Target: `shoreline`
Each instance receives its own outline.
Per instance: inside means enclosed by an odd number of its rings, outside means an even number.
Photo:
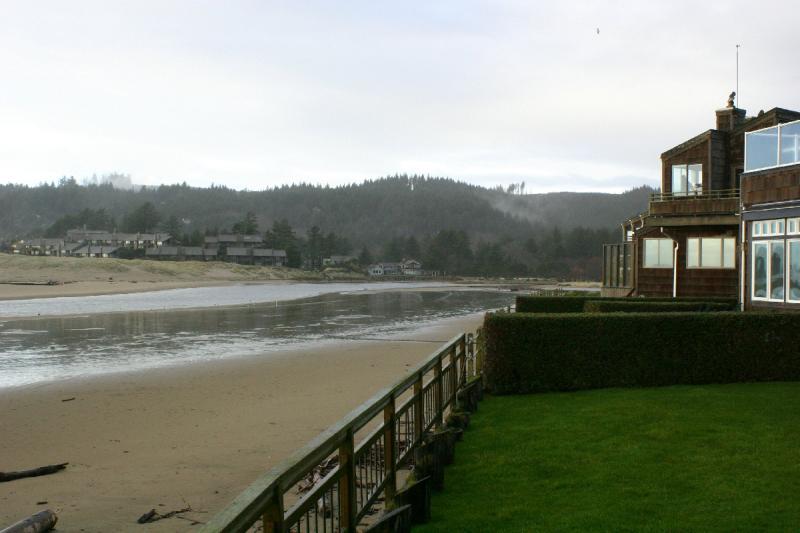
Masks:
[[[0,495],[0,524],[12,523],[47,506],[59,513],[59,531],[97,531],[134,529],[137,517],[153,508],[162,513],[191,506],[196,512],[184,516],[201,522],[218,511],[260,475],[378,391],[402,378],[414,365],[435,351],[441,342],[481,324],[483,313],[437,321],[404,337],[387,340],[341,340],[325,346],[297,347],[260,356],[233,357],[188,365],[143,370],[0,389],[0,422],[8,470],[69,461],[68,470],[51,476],[19,480],[7,484],[8,491]],[[192,529],[190,521],[173,518],[146,525],[147,531],[182,531]]]

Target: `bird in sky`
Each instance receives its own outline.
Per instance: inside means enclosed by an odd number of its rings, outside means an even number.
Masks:
[[[596,32],[599,36],[600,32],[599,26],[596,30]]]

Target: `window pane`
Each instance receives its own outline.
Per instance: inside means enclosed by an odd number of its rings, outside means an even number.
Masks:
[[[687,241],[687,267],[692,268],[699,267],[699,258],[700,238],[688,238]]]
[[[665,267],[673,267],[673,241],[670,239],[660,239],[659,242],[660,252],[659,250],[660,262],[660,266]]]
[[[800,162],[800,123],[781,126],[781,147],[780,164],[786,164]]]
[[[645,245],[644,250],[644,267],[652,267],[657,266],[658,262],[658,241],[654,239],[645,239],[644,241]]]
[[[760,235],[761,223],[757,222],[754,222],[752,228],[753,226],[753,235],[756,235],[754,236]]]
[[[746,155],[745,170],[748,171],[777,165],[778,153],[778,127],[773,127],[746,135]]]
[[[753,270],[754,274],[753,279],[753,292],[752,296],[755,298],[766,298],[767,294],[767,267],[768,245],[765,243],[755,243],[753,246]]]
[[[773,242],[771,245],[770,268],[770,298],[783,300],[784,296],[784,246],[783,242]]]
[[[722,239],[718,238],[702,238],[701,255],[701,265],[704,267],[717,268],[721,267],[722,243]]]
[[[800,300],[800,241],[791,241],[789,244],[789,291],[788,298],[795,301]]]
[[[723,241],[723,268],[735,268],[735,238],[724,238]]]
[[[694,194],[702,194],[702,164],[697,164],[695,165],[688,165],[688,187],[689,193]]]
[[[673,195],[685,195],[687,188],[687,165],[676,165],[672,167],[672,191]]]

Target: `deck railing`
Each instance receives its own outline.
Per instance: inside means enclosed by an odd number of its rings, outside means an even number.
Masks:
[[[455,407],[457,394],[470,377],[480,374],[480,358],[476,356],[476,340],[472,334],[462,334],[453,338],[414,369],[409,375],[392,386],[381,391],[257,480],[203,527],[202,532],[244,532],[260,521],[265,532],[336,531],[354,531],[382,494],[387,502],[394,498],[397,487],[398,472],[412,461],[414,450],[428,431],[443,424],[445,412]]]
[[[657,192],[650,195],[650,202],[669,201],[694,200],[739,199],[739,189],[723,189],[721,190],[712,190],[688,192],[669,193],[665,192]]]

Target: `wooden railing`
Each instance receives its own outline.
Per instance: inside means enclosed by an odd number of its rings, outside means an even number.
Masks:
[[[650,194],[650,202],[667,201],[675,201],[697,199],[705,200],[728,199],[739,199],[739,189],[724,189],[722,190],[712,190],[674,193],[660,192]]]
[[[476,340],[472,334],[462,334],[452,339],[393,386],[381,391],[253,483],[202,528],[202,532],[245,532],[261,520],[264,532],[337,531],[354,531],[382,494],[387,503],[393,499],[397,489],[398,471],[411,462],[414,450],[429,430],[442,425],[446,411],[455,407],[457,394],[470,377],[480,373],[480,358],[476,358]],[[307,479],[304,495],[298,489],[298,483]]]

